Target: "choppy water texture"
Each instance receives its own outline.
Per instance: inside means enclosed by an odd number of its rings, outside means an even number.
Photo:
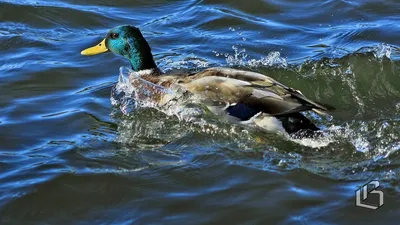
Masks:
[[[0,0],[0,224],[397,224],[400,213],[400,115],[400,2],[396,0],[311,0],[276,0],[228,1],[224,0],[146,1],[65,0],[61,1]],[[293,140],[281,135],[271,134],[221,122],[211,116],[204,116],[193,121],[182,119],[179,113],[167,113],[151,108],[141,107],[124,116],[120,106],[111,104],[111,91],[118,81],[119,67],[129,63],[111,53],[88,58],[79,54],[82,49],[99,42],[109,28],[122,24],[131,24],[139,27],[149,42],[159,66],[166,72],[184,69],[197,70],[212,66],[238,67],[261,72],[301,91],[312,99],[331,104],[339,108],[330,118],[309,114],[326,135],[322,138]],[[355,207],[355,189],[371,180],[379,180],[384,192],[385,205],[376,211]]]

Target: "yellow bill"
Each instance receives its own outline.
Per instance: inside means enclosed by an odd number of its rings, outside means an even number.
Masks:
[[[107,48],[105,43],[105,39],[103,39],[98,45],[88,48],[82,51],[81,52],[82,55],[89,56],[103,53],[108,51],[108,48]]]

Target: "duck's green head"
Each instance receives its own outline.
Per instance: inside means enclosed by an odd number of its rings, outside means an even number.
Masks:
[[[129,60],[134,71],[138,71],[148,69],[155,69],[156,65],[153,59],[150,46],[149,45],[138,28],[128,25],[123,25],[114,28],[110,30],[104,39],[97,45],[86,49],[81,52],[82,55],[88,55],[86,56],[95,55],[110,51],[116,54],[123,56]]]

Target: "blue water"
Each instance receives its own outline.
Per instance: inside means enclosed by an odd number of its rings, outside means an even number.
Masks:
[[[400,209],[400,127],[400,24],[400,2],[396,0],[338,0],[334,1],[276,0],[230,1],[225,0],[181,1],[122,1],[66,0],[58,1],[0,0],[0,179],[0,224],[396,224]],[[292,139],[279,135],[248,129],[207,117],[194,121],[184,120],[173,111],[166,112],[143,106],[126,115],[110,98],[120,75],[119,68],[128,65],[127,61],[110,53],[91,57],[80,56],[80,51],[99,42],[111,27],[128,23],[139,27],[148,41],[158,65],[165,72],[203,69],[214,65],[252,70],[268,75],[316,100],[334,105],[338,110],[325,117],[309,114],[315,123],[324,130],[326,137],[316,139]],[[370,180],[379,180],[384,192],[384,205],[376,211],[355,207],[355,190]]]

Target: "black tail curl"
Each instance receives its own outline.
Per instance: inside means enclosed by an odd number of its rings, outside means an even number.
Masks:
[[[313,131],[317,131],[320,130],[317,126],[301,113],[293,113],[287,115],[281,116],[277,116],[277,117],[281,122],[286,132],[290,134],[296,133],[300,133],[305,134],[300,136],[309,136],[315,132]]]

